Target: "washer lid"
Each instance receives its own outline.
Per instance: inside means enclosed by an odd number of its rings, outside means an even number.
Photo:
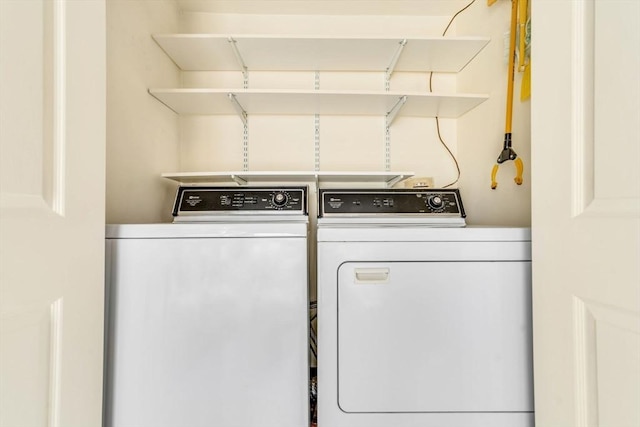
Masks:
[[[307,217],[294,217],[291,221],[251,222],[186,223],[180,224],[175,223],[171,224],[111,224],[106,226],[106,239],[131,239],[214,238],[280,238],[284,237],[307,238],[308,232],[308,226]]]

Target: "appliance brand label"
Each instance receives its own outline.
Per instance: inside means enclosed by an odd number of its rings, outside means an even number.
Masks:
[[[199,195],[190,195],[185,201],[186,203],[192,207],[193,207],[197,205],[202,201]]]
[[[339,198],[331,197],[328,201],[330,207],[334,209],[338,209],[343,205],[343,201]]]

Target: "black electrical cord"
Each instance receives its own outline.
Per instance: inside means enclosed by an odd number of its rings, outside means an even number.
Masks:
[[[441,135],[439,121],[438,117],[436,117],[436,124],[438,137],[441,143],[453,160],[457,171],[457,175],[455,180],[448,184],[441,188],[447,188],[455,184],[459,181],[461,174],[460,166],[455,156],[444,141]]]
[[[472,0],[471,2],[457,12],[451,19],[444,31],[442,35],[444,36],[448,30],[450,26],[458,15],[470,7],[476,0]]]
[[[457,173],[456,179],[450,183],[441,188],[446,188],[450,187],[458,182],[461,176],[461,172],[459,164],[457,159],[443,139],[441,135],[439,121],[439,117],[437,116],[435,117],[436,123],[437,133],[439,140],[442,145],[446,150],[452,159],[455,165]],[[473,0],[453,15],[442,34],[442,36],[445,36],[451,25],[457,16],[464,11],[470,7],[477,0]],[[429,83],[429,91],[433,92],[432,88],[432,84],[433,72],[430,72]]]

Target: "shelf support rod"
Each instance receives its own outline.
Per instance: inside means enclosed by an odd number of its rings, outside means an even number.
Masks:
[[[243,76],[245,80],[248,80],[248,69],[237,46],[237,41],[231,37],[230,38],[229,36],[228,41],[230,43],[234,53],[239,66],[242,72]]]
[[[229,92],[228,97],[235,109],[240,118],[245,126],[247,125],[247,113],[239,102],[236,97],[234,93],[230,93]]]
[[[402,39],[399,43],[398,47],[392,59],[390,64],[386,69],[385,74],[386,72],[386,78],[389,79],[393,73],[396,65],[400,57],[403,50],[407,43],[407,39]]]
[[[402,107],[406,102],[407,100],[407,96],[405,95],[400,97],[396,103],[392,108],[386,115],[386,125],[389,126],[392,124]]]
[[[320,171],[320,115],[316,113],[314,116],[314,167],[315,171]],[[316,91],[320,89],[320,75],[319,71],[315,71],[315,84],[314,88]],[[317,175],[316,180],[317,182]]]

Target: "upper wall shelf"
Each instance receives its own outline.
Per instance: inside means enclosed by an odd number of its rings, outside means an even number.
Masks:
[[[234,35],[206,34],[157,34],[152,37],[183,71],[358,71],[386,71],[390,74],[394,71],[425,72],[459,72],[489,43],[489,37],[455,37],[391,38],[304,36]]]

